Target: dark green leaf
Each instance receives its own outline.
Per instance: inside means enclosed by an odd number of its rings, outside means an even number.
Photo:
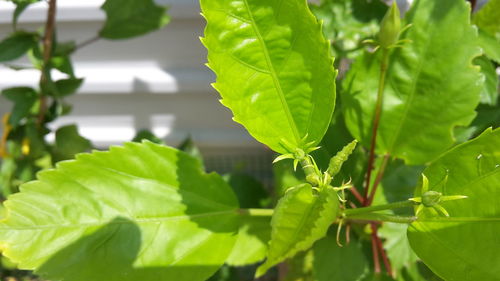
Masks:
[[[32,108],[36,102],[38,98],[38,94],[34,89],[27,87],[16,87],[3,90],[1,94],[11,101],[15,103],[9,119],[9,123],[13,126],[18,126],[21,120],[29,115]]]
[[[140,130],[134,137],[132,141],[135,142],[142,142],[143,140],[147,140],[154,143],[159,144],[164,144],[164,141],[159,138],[150,131],[148,130]],[[180,150],[186,152],[181,147]]]
[[[442,202],[441,204],[449,213],[450,217],[439,216],[430,208],[425,208],[416,222],[412,223],[408,230],[408,237],[413,250],[433,271],[446,280],[476,281],[481,280],[500,280],[500,260],[498,239],[500,230],[500,211],[498,203],[500,196],[500,129],[494,130],[489,129],[477,138],[456,147],[445,154],[430,165],[423,173],[428,177],[430,190],[440,192],[445,196],[458,195],[469,196],[465,199]]]
[[[65,79],[59,80],[54,83],[56,88],[57,88],[57,96],[55,97],[62,98],[71,95],[76,93],[76,92],[84,82],[84,79],[72,78],[67,78],[69,79]]]
[[[234,172],[224,176],[224,178],[226,181],[232,188],[238,198],[239,202],[241,208],[257,208],[266,207],[262,204],[267,200],[269,196],[263,185],[257,180],[253,177],[249,175],[242,172]]]
[[[0,42],[0,62],[4,62],[14,60],[21,57],[32,48],[36,45],[38,37],[39,36],[35,33],[19,32],[15,32]]]
[[[77,125],[69,125],[59,128],[55,133],[56,137],[55,141],[55,145],[53,149],[53,159],[52,159],[54,163],[59,161],[73,159],[76,154],[89,151],[92,147],[91,142],[87,139],[79,135]]]
[[[107,17],[104,26],[99,33],[101,37],[109,39],[124,39],[142,35],[159,29],[166,25],[170,19],[166,13],[167,8],[156,5],[153,0],[106,0],[101,9],[105,11]]]

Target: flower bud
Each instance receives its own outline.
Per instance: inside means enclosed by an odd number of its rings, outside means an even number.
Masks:
[[[422,195],[422,204],[426,207],[433,207],[437,205],[441,201],[442,193],[435,191],[428,191],[423,194]]]
[[[381,23],[380,31],[378,37],[379,43],[382,48],[387,48],[395,44],[398,40],[401,29],[401,25],[400,12],[395,0],[385,15]]]

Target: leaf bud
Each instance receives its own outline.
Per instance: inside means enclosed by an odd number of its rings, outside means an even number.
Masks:
[[[433,207],[439,204],[441,200],[442,194],[442,193],[435,191],[428,191],[422,194],[422,204],[426,207]]]
[[[397,43],[401,29],[401,25],[400,12],[395,0],[385,15],[381,23],[380,31],[378,37],[379,43],[382,48],[387,48]]]

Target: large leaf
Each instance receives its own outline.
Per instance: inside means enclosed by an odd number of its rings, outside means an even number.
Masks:
[[[153,0],[106,0],[101,9],[105,11],[107,17],[104,25],[99,34],[101,37],[109,39],[124,39],[141,35],[160,29],[168,23],[170,19],[166,12],[166,8],[156,5]]]
[[[8,210],[7,218],[0,223],[0,243],[4,255],[19,263],[21,269],[34,269],[39,274],[52,280],[88,281],[185,280],[205,280],[221,266],[229,254],[235,241],[238,224],[235,218],[237,211],[237,200],[230,188],[218,174],[204,174],[197,159],[175,149],[147,142],[142,144],[129,143],[122,147],[114,147],[108,152],[97,152],[77,155],[76,161],[60,162],[56,169],[39,173],[38,180],[21,186],[21,192],[10,197],[5,205]]]
[[[264,259],[267,253],[267,246],[271,236],[270,217],[260,216],[253,217],[249,215],[248,217],[242,218],[240,228],[238,233],[238,237],[231,253],[226,261],[227,264],[234,266],[250,265],[258,262]]]
[[[268,269],[301,251],[309,249],[315,241],[324,237],[329,227],[336,218],[339,209],[336,191],[330,187],[326,187],[319,192],[313,191],[312,187],[308,184],[303,184],[296,187],[290,188],[277,204],[271,223],[272,229],[268,255],[265,263],[260,266],[257,271],[256,276],[262,276]]]
[[[208,65],[217,74],[217,81],[214,86],[222,96],[222,103],[233,111],[235,121],[241,123],[258,140],[280,153],[285,153],[296,148],[303,148],[304,143],[311,142],[318,144],[328,127],[335,104],[335,72],[329,52],[329,44],[323,37],[320,25],[308,9],[306,0],[224,0],[220,1],[202,0],[201,5],[207,24],[203,41],[208,50]],[[288,143],[288,150],[284,147],[284,143]]]
[[[470,8],[463,0],[417,0],[406,16],[406,21],[413,24],[404,37],[412,41],[402,48],[394,50],[390,56],[390,60],[384,93],[383,109],[377,140],[377,152],[381,154],[387,153],[405,160],[410,164],[420,164],[434,159],[453,144],[452,127],[459,125],[468,125],[475,116],[474,109],[479,101],[480,84],[481,78],[477,67],[473,67],[471,61],[478,53],[476,32],[470,24],[469,16]],[[344,83],[343,102],[346,123],[352,134],[365,145],[370,144],[373,113],[375,108],[380,68],[381,51],[374,54],[366,53],[355,62]]]
[[[499,207],[500,189],[500,129],[493,131],[489,129],[476,139],[460,145],[456,147],[431,164],[424,172],[429,181],[430,190],[441,192],[445,195],[466,195],[467,199],[443,202],[442,206],[448,211],[451,217],[447,218],[438,216],[430,210],[426,210],[419,216],[419,220],[415,222],[409,227],[408,236],[411,246],[419,257],[436,273],[446,280],[474,281],[479,280],[500,280],[500,242],[500,211]],[[446,184],[438,184],[448,177]]]
[[[499,82],[498,75],[496,72],[496,68],[493,62],[491,62],[486,56],[482,56],[474,59],[475,64],[481,67],[481,71],[485,77],[485,81],[483,85],[483,88],[481,92],[481,103],[486,104],[492,105],[496,105],[499,94]]]

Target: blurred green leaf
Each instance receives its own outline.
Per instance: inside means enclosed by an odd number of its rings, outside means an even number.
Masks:
[[[226,175],[223,177],[226,181],[232,188],[238,198],[239,202],[241,208],[262,208],[264,202],[268,201],[269,196],[263,185],[257,180],[253,177],[245,173],[236,171]]]
[[[68,125],[58,129],[55,133],[55,144],[52,151],[53,156],[52,161],[55,163],[60,161],[65,160],[73,159],[76,154],[84,152],[88,152],[92,147],[91,142],[87,139],[79,135],[77,125]]]
[[[143,140],[147,140],[154,143],[159,144],[164,144],[164,141],[159,138],[150,131],[145,129],[144,129],[137,132],[132,141],[135,142],[142,142]],[[179,149],[182,150],[183,152],[183,149]]]
[[[59,80],[54,83],[56,88],[57,88],[57,98],[62,98],[76,93],[76,91],[80,88],[84,81],[84,79],[73,78],[69,78],[67,79],[63,79]]]
[[[169,22],[170,18],[166,13],[167,8],[156,5],[153,0],[106,0],[101,8],[106,14],[106,20],[104,25],[99,34],[102,37],[108,39],[124,39],[142,35],[161,28]]]
[[[488,0],[486,4],[477,12],[473,15],[473,23],[477,25],[482,30],[486,32],[492,36],[500,40],[500,0]]]
[[[0,42],[0,62],[4,62],[14,60],[21,57],[25,54],[37,44],[38,36],[36,33],[31,33],[19,31],[12,34]]]
[[[26,87],[17,87],[13,88],[4,89],[1,94],[14,103],[14,107],[13,108],[9,119],[9,123],[14,127],[18,126],[21,120],[29,115],[32,108],[37,101],[38,97],[38,93],[32,88]]]
[[[474,64],[475,64],[481,67],[481,71],[485,77],[483,88],[481,92],[481,103],[486,104],[492,105],[492,106],[496,105],[499,95],[499,80],[495,65],[485,56],[481,56],[474,59]]]

